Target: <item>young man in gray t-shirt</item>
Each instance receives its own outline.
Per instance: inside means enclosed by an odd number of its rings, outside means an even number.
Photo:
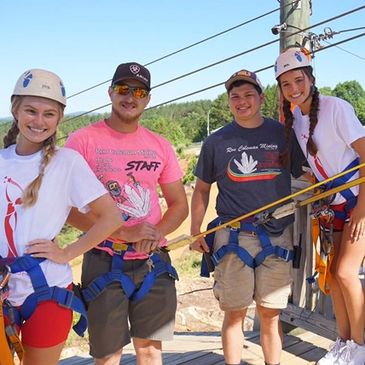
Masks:
[[[262,84],[255,74],[246,70],[241,70],[230,77],[225,84],[227,90],[230,109],[234,117],[233,121],[208,137],[204,142],[196,169],[197,182],[192,199],[191,212],[192,217],[191,234],[195,235],[201,232],[201,227],[208,204],[211,185],[216,182],[218,187],[216,209],[219,221],[223,223],[275,201],[291,193],[291,174],[296,177],[302,175],[301,162],[294,166],[294,162],[305,161],[295,140],[287,152],[283,125],[271,119],[264,118],[259,111],[264,99]],[[221,308],[225,313],[222,329],[222,340],[225,360],[226,364],[240,364],[243,345],[242,321],[244,320],[248,306],[255,300],[261,326],[261,341],[266,365],[279,364],[282,346],[279,316],[280,310],[286,308],[292,280],[291,271],[292,263],[274,255],[269,255],[258,267],[250,267],[238,255],[230,253],[224,256],[215,268],[214,293],[219,302]],[[293,221],[293,215],[276,220],[271,220],[261,227],[273,245],[282,247],[286,253],[292,250],[292,235],[288,228]],[[262,244],[258,236],[241,228],[236,243],[253,257],[262,251]],[[212,249],[215,253],[222,247],[232,241],[229,227],[216,232]],[[200,252],[209,252],[210,249],[203,238],[192,243],[191,248]]]

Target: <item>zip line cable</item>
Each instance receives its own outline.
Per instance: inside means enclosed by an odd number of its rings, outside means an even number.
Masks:
[[[156,108],[179,100],[199,93],[222,85],[226,82],[224,81],[217,84],[212,85],[194,92],[187,94],[184,95],[170,100],[153,106],[146,109],[147,110]],[[313,53],[316,53],[333,47],[337,47],[340,44],[348,42],[364,36],[365,36],[365,32],[360,34],[332,44],[314,51]],[[256,74],[274,67],[274,63],[272,65],[261,68],[253,72],[256,73]]]
[[[160,57],[143,65],[148,66],[152,64],[172,56],[196,46],[224,34],[243,26],[260,19],[273,13],[281,9],[279,7],[255,17],[237,25],[220,32],[208,37],[189,45]],[[75,93],[66,98],[69,99],[83,93],[110,82],[113,79],[109,79],[105,81],[97,84]],[[287,6],[295,5],[301,0],[294,0],[293,2],[286,5]]]
[[[340,50],[353,56],[357,58],[365,61],[365,57],[359,55],[347,50],[341,47],[337,46],[335,47],[339,49],[340,49]],[[326,43],[330,45],[333,44],[327,41],[323,41]]]
[[[200,93],[217,87],[222,85],[226,82],[223,81],[196,91],[180,96],[150,107],[145,109],[148,110],[153,109],[167,104],[172,103],[190,96],[192,96]],[[329,45],[319,49],[312,52],[315,53],[334,47],[336,47],[339,45],[356,39],[365,36],[365,32],[360,34]],[[78,118],[85,115],[111,105],[111,103],[107,103],[107,104],[93,109],[89,111],[76,116],[74,116],[63,121],[62,124]],[[274,67],[273,63],[272,65],[267,66],[254,71],[256,74]],[[59,137],[58,141],[59,140],[67,138],[67,136]]]
[[[178,80],[199,72],[209,68],[246,54],[257,50],[278,42],[279,42],[280,38],[275,40],[271,41],[250,49],[242,52],[221,60],[200,68],[179,76],[169,80],[161,83],[153,87],[152,89],[159,87]],[[365,5],[360,7],[338,15],[336,16],[320,22],[306,28],[298,30],[282,38],[286,39],[293,36],[298,34],[303,33],[307,30],[314,28],[323,24],[337,19],[350,14],[353,12],[361,10],[365,8]]]
[[[152,89],[162,86],[186,77],[196,73],[238,57],[275,43],[280,41],[277,39],[272,41],[271,41],[250,49],[229,57],[208,65],[179,76],[161,83],[151,88]],[[282,38],[284,39],[288,38],[324,24],[348,15],[357,11],[363,10],[365,7],[365,5],[359,7],[322,21],[315,24],[306,28],[299,30],[288,35]],[[101,109],[107,106],[111,105],[111,102],[104,105],[85,112],[73,117],[67,119],[63,121],[63,123],[67,122]],[[198,91],[201,92],[217,86],[221,84],[217,84],[217,85]],[[194,93],[188,94],[185,97],[196,94]],[[161,105],[168,103],[169,102],[158,104]],[[175,99],[179,100],[180,98]]]
[[[322,41],[328,44],[332,44],[328,40],[328,39],[332,39],[334,35],[335,35],[347,32],[361,30],[365,29],[365,27],[360,27],[342,30],[340,31],[332,31],[332,29],[328,27],[324,29],[324,34],[319,34],[317,37],[320,46],[320,42]],[[365,60],[365,57],[363,57],[359,55],[345,49],[341,47],[337,46],[338,49],[351,55],[362,60]]]
[[[328,46],[320,48],[313,52],[314,53],[320,52],[327,49],[334,47],[338,47],[339,44],[346,43],[346,42],[354,40],[361,37],[365,36],[365,32],[359,34],[341,41],[340,41],[336,43],[330,43]]]
[[[340,31],[334,33],[334,34],[338,34],[351,31],[361,30],[365,29],[365,27],[356,27],[358,28],[353,28]]]

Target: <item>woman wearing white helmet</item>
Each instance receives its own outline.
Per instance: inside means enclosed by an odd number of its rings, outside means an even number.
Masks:
[[[81,156],[73,150],[56,147],[55,142],[57,126],[61,121],[66,103],[65,89],[60,78],[53,73],[45,70],[33,69],[22,74],[17,82],[11,99],[14,122],[4,140],[4,149],[0,150],[0,168],[3,179],[0,189],[0,264],[10,265],[9,295],[5,312],[20,314],[21,318],[16,316],[16,327],[21,333],[21,340],[25,351],[22,365],[46,365],[57,364],[63,346],[72,323],[72,309],[82,311],[81,304],[72,294],[72,274],[68,262],[85,252],[104,239],[120,226],[118,210],[107,192]],[[72,207],[86,212],[90,210],[97,218],[93,226],[86,234],[64,248],[60,248],[55,239],[63,226]]]
[[[323,180],[359,164],[365,162],[365,130],[356,116],[351,104],[337,97],[320,95],[316,86],[312,68],[306,55],[300,49],[288,49],[277,58],[275,66],[275,75],[284,98],[283,107],[288,142],[293,129],[311,168],[319,181]],[[365,255],[365,185],[361,185],[337,194],[330,206],[335,215],[332,223],[334,247],[334,256],[331,265],[332,282],[330,288],[339,334],[337,341],[332,348],[317,364],[322,365],[330,364],[363,365],[365,360],[364,331],[364,293],[358,276],[359,268]],[[332,187],[365,175],[365,168],[346,175],[341,181],[335,180]],[[296,107],[291,111],[291,103]]]

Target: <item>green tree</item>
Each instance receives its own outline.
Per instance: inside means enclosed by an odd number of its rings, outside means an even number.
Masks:
[[[365,92],[361,85],[357,81],[353,80],[337,84],[333,91],[333,94],[338,97],[342,98],[347,101],[353,106],[358,117],[362,124],[365,125]]]
[[[272,118],[276,120],[278,120],[279,114],[279,96],[277,87],[274,83],[274,85],[268,85],[264,90],[264,96],[265,94],[264,103],[262,104],[261,111],[263,116]]]
[[[333,96],[334,95],[332,89],[329,87],[321,87],[323,88],[319,88],[319,90],[320,94],[329,96]]]
[[[183,131],[178,123],[166,117],[156,115],[151,118],[144,120],[143,124],[149,129],[163,136],[169,140],[174,146],[187,145],[188,142]]]
[[[223,126],[228,123],[232,120],[232,115],[229,109],[228,104],[228,98],[227,93],[223,93],[216,98],[212,103],[209,115],[210,127],[210,132],[218,128]]]

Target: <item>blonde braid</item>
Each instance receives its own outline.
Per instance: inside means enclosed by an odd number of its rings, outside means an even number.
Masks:
[[[13,96],[12,101],[11,108],[11,112],[13,116],[14,120],[7,134],[4,136],[3,141],[4,148],[6,148],[10,146],[11,145],[16,144],[17,137],[19,133],[18,123],[16,117],[15,118],[15,113],[19,106],[21,102],[22,98],[21,96]]]
[[[29,207],[33,206],[36,202],[38,197],[38,193],[41,185],[46,168],[49,163],[56,152],[56,134],[54,134],[45,141],[43,145],[42,152],[42,159],[40,165],[39,174],[29,185],[25,190],[23,196],[23,203],[24,207]]]
[[[17,137],[19,133],[19,131],[16,120],[14,121],[12,125],[8,131],[8,133],[4,136],[3,141],[4,148],[6,148],[10,146],[11,145],[16,144]]]

